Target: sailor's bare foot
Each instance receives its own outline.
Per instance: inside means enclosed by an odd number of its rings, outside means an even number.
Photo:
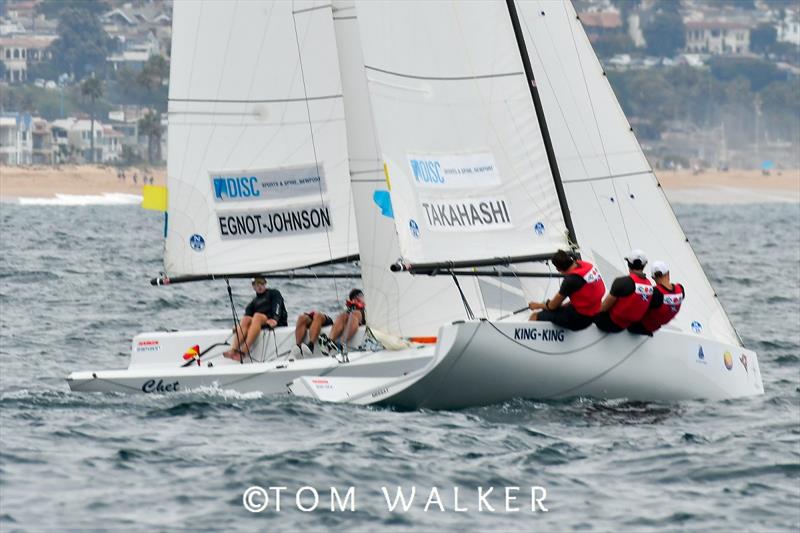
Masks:
[[[241,351],[234,349],[224,352],[223,355],[224,357],[230,359],[237,361],[241,361],[243,353]]]

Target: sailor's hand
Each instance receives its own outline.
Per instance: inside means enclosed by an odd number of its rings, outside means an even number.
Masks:
[[[273,319],[267,319],[266,324],[271,328],[275,328],[277,325],[277,321]]]
[[[543,304],[539,302],[529,302],[528,307],[530,310],[534,311],[543,308]]]

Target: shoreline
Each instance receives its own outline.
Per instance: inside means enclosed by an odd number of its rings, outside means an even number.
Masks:
[[[125,180],[118,177],[118,168],[106,165],[63,165],[58,167],[46,166],[14,167],[0,165],[0,203],[48,204],[61,200],[67,204],[81,197],[97,198],[106,196],[112,204],[117,199],[127,197],[127,203],[135,203],[133,197],[142,195],[143,176],[152,177],[154,185],[166,185],[166,167],[141,166],[124,168]],[[696,174],[690,170],[673,171],[667,170],[657,171],[656,175],[671,203],[710,204],[779,203],[800,203],[800,168],[780,171],[773,170],[770,175],[764,175],[758,170],[701,171]],[[137,181],[133,182],[134,174]]]

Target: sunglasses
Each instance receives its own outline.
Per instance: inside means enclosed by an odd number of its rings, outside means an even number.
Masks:
[[[268,284],[265,282],[259,281],[255,281],[251,283],[253,284],[251,285],[256,286],[265,286]]]

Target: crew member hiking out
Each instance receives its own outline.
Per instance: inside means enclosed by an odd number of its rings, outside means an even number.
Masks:
[[[321,337],[321,341],[329,341],[327,342],[321,342],[321,351],[323,355],[329,355],[332,349],[340,352],[344,352],[344,346],[351,340],[358,330],[359,326],[366,324],[366,309],[363,291],[359,289],[354,289],[350,291],[346,305],[346,310],[338,315],[335,320],[331,329],[329,338],[325,339]]]
[[[678,313],[685,297],[685,290],[681,284],[671,283],[669,270],[669,266],[664,261],[655,261],[651,269],[652,276],[656,284],[651,304],[641,321],[633,323],[627,329],[632,333],[652,336],[654,332],[672,320]]]
[[[287,326],[287,313],[282,295],[277,289],[271,289],[267,287],[267,281],[264,277],[258,276],[251,281],[256,294],[246,308],[244,316],[240,324],[236,325],[234,329],[234,335],[230,350],[223,353],[225,357],[241,361],[244,357],[249,355],[252,347],[263,328],[271,328]]]
[[[533,321],[549,321],[559,326],[575,331],[584,329],[592,324],[594,316],[600,311],[601,301],[605,292],[605,286],[600,274],[594,265],[586,261],[576,259],[566,251],[559,250],[552,256],[551,261],[559,273],[563,274],[564,278],[556,295],[543,303],[535,302],[529,302],[529,308],[535,311],[529,319]],[[568,299],[569,303],[563,303]]]
[[[653,295],[653,285],[643,272],[648,260],[643,251],[637,249],[632,251],[625,257],[629,271],[629,275],[616,278],[612,284],[610,292],[603,300],[600,311],[595,317],[595,325],[603,331],[614,333],[622,331],[635,322],[640,321],[648,309]]]

